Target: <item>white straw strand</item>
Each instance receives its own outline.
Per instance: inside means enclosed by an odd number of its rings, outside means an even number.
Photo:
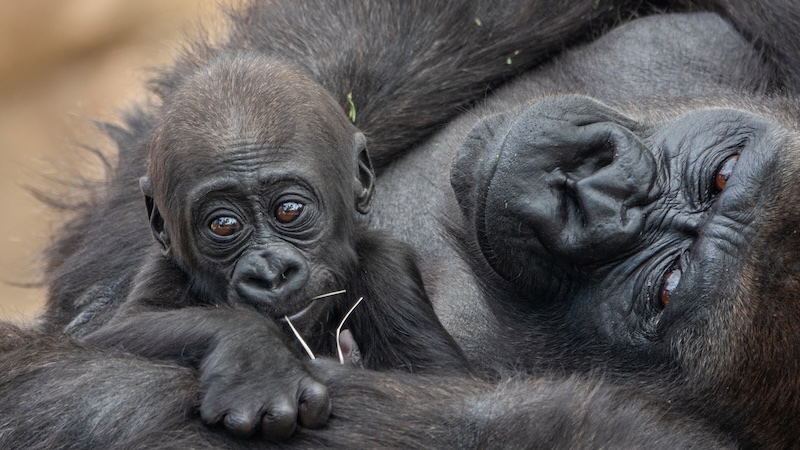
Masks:
[[[294,326],[287,315],[285,319],[299,341],[311,359],[312,360],[316,360],[315,356],[309,347]]]
[[[336,291],[323,294],[316,296],[311,298],[311,300],[315,300],[346,293],[346,290],[338,290],[340,291]]]
[[[335,337],[336,339],[338,356],[341,364],[344,364],[344,359],[341,347],[340,339],[340,335],[342,327],[351,314],[354,310],[362,301],[364,297],[362,295],[349,310],[344,317],[337,328]]]

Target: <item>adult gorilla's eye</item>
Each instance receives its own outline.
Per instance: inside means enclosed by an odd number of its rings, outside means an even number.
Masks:
[[[289,201],[280,204],[277,208],[275,213],[275,217],[280,223],[287,224],[292,222],[296,220],[301,214],[305,206],[301,203]]]
[[[227,216],[221,216],[213,219],[209,226],[210,230],[215,234],[219,236],[226,237],[230,236],[240,231],[242,227],[238,220],[236,218]]]
[[[717,172],[715,178],[715,187],[718,192],[722,192],[739,159],[739,154],[733,155],[728,158],[722,163]]]
[[[660,300],[663,306],[666,306],[670,301],[674,291],[678,286],[681,280],[682,272],[678,267],[669,271],[665,277],[660,293]]]

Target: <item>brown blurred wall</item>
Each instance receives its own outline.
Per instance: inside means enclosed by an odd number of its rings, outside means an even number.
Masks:
[[[114,120],[122,108],[147,96],[142,84],[147,77],[147,68],[168,63],[186,36],[195,33],[199,23],[219,33],[222,21],[215,0],[0,0],[0,319],[30,322],[41,309],[45,296],[44,287],[23,287],[41,281],[40,253],[58,222],[58,216],[34,199],[25,186],[46,187],[45,174],[58,175],[58,169],[78,164],[96,166],[96,162],[76,149],[76,143],[86,142],[108,149],[108,145],[89,123],[91,119]]]

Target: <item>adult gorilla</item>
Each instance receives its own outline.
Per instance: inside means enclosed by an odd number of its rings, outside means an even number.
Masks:
[[[511,73],[485,66],[482,73],[436,65],[436,77],[449,70],[470,80],[469,90],[425,91],[432,114],[420,117],[401,94],[422,90],[426,66],[419,63],[409,69],[412,83],[384,105],[356,109],[378,124],[356,123],[379,144],[371,147],[386,168],[379,178],[372,225],[393,230],[416,248],[437,315],[487,377],[520,370],[528,375],[492,388],[481,381],[351,371],[328,365],[315,368],[334,396],[334,415],[327,430],[300,432],[292,444],[370,446],[585,445],[712,446],[706,427],[743,445],[793,446],[800,438],[792,420],[798,415],[797,344],[796,272],[800,257],[796,230],[800,217],[793,202],[797,186],[798,108],[784,91],[796,91],[794,46],[781,47],[779,38],[800,32],[797,7],[777,4],[737,16],[747,34],[764,39],[753,44],[716,15],[661,16],[634,21],[581,48],[575,48],[498,93],[477,111],[461,117],[425,144],[400,155],[413,138],[408,132],[392,143],[386,131],[418,126],[428,132],[486,81],[499,81]],[[17,446],[190,445],[248,445],[200,427],[192,415],[197,383],[192,370],[80,347],[70,340],[3,327],[0,443]],[[97,198],[101,206],[72,222],[53,254],[53,295],[42,327],[48,332],[87,333],[112,315],[129,284],[128,258],[139,258],[147,243],[134,182],[144,170],[140,146],[149,132],[150,118],[139,114],[128,132],[114,132],[123,152],[108,196]],[[497,24],[480,14],[481,26],[494,27],[489,41],[458,40],[463,51],[528,31],[508,57],[527,69],[554,47],[535,32],[548,18],[525,29],[513,26],[533,19],[515,12]],[[583,15],[600,9],[558,11],[559,27],[540,32],[568,40],[586,37],[566,24],[605,19]],[[372,114],[393,108],[402,113],[387,125]],[[453,50],[433,39],[434,54],[431,63]],[[351,91],[333,74],[324,83]],[[168,73],[160,88],[169,89],[172,78]],[[308,66],[312,75],[331,74]]]
[[[620,28],[584,48],[573,51],[495,95],[473,115],[459,119],[444,132],[392,166],[379,180],[376,225],[392,228],[417,246],[423,273],[431,274],[427,285],[444,325],[477,363],[488,367],[511,366],[536,373],[585,372],[602,367],[607,375],[637,373],[651,382],[660,377],[677,387],[662,400],[687,405],[689,411],[709,418],[742,445],[796,447],[800,435],[793,424],[800,390],[797,322],[800,310],[796,302],[800,244],[797,229],[800,219],[793,197],[797,191],[798,107],[794,99],[774,92],[775,80],[765,76],[758,57],[721,19],[710,15],[644,18]]]

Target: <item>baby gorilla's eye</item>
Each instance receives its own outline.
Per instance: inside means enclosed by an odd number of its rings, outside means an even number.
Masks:
[[[236,218],[227,216],[221,216],[213,219],[209,226],[210,230],[215,234],[219,236],[226,237],[230,236],[240,231],[242,227],[240,223]]]
[[[669,271],[665,277],[660,292],[660,300],[662,305],[666,306],[670,301],[675,289],[677,288],[680,282],[682,274],[682,270],[676,268]]]
[[[275,217],[280,223],[287,224],[292,222],[296,220],[301,214],[305,206],[301,203],[289,201],[280,204],[277,208],[275,213]]]
[[[715,178],[715,183],[714,187],[716,188],[717,192],[722,192],[738,161],[740,155],[732,155],[723,162],[718,169]]]

